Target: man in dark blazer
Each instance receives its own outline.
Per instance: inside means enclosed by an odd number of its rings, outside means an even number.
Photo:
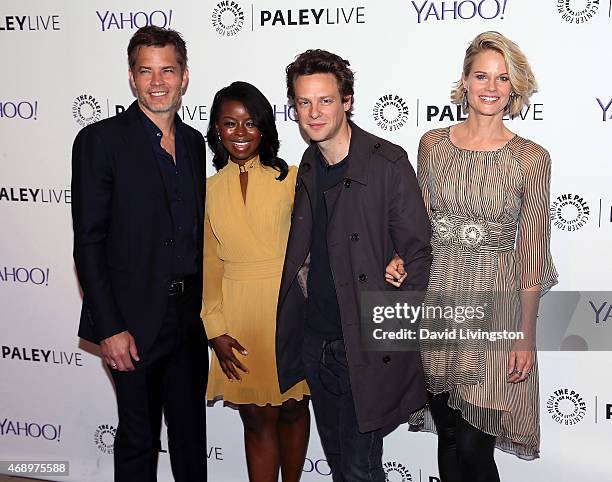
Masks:
[[[419,352],[364,351],[360,339],[360,294],[365,291],[381,291],[389,289],[385,281],[385,268],[394,253],[400,253],[409,268],[403,289],[423,290],[427,287],[431,257],[429,222],[414,171],[403,149],[364,131],[349,120],[353,101],[353,75],[348,62],[334,54],[321,50],[308,50],[287,67],[288,96],[295,106],[300,128],[312,142],[303,156],[298,172],[292,221],[279,296],[276,345],[279,382],[283,392],[303,378],[309,383],[318,432],[335,481],[385,481],[382,465],[382,436],[426,403],[426,394]]]
[[[199,315],[201,307],[203,216],[205,193],[205,143],[201,134],[181,121],[177,114],[188,79],[186,44],[177,32],[152,26],[138,29],[128,45],[129,81],[138,98],[125,112],[84,128],[76,137],[73,148],[72,205],[74,236],[74,258],[83,293],[79,336],[99,344],[103,359],[109,366],[116,389],[119,421],[114,446],[115,482],[156,481],[162,410],[167,424],[171,466],[176,481],[199,482],[206,480],[205,396],[208,363],[205,333]]]

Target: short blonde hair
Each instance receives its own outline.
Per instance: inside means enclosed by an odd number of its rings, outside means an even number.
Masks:
[[[492,50],[501,54],[504,58],[508,70],[508,74],[514,94],[510,100],[506,112],[511,116],[517,115],[529,102],[529,98],[537,89],[537,84],[529,63],[517,44],[498,32],[488,31],[480,34],[473,40],[467,48],[463,64],[463,75],[466,79],[471,71],[475,56],[483,51]],[[460,79],[455,84],[451,92],[451,101],[455,104],[462,104],[465,91],[462,80]]]

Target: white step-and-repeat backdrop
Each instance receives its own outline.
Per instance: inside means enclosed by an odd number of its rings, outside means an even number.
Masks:
[[[323,47],[349,59],[356,73],[355,120],[364,128],[403,146],[414,161],[420,136],[427,130],[460,121],[459,109],[449,103],[450,86],[459,76],[466,44],[482,30],[499,30],[517,42],[527,54],[541,87],[527,110],[506,125],[548,148],[553,160],[551,208],[553,252],[563,290],[610,290],[612,223],[612,67],[611,62],[612,20],[610,0],[259,0],[151,1],[3,0],[0,6],[0,298],[0,460],[69,460],[70,476],[56,480],[111,481],[113,440],[117,420],[113,388],[94,346],[80,344],[76,336],[81,298],[72,260],[70,156],[72,142],[80,127],[124,110],[133,100],[127,78],[126,46],[136,28],[150,24],[178,29],[187,40],[191,79],[180,114],[187,123],[204,132],[209,122],[209,108],[215,91],[237,79],[257,85],[273,104],[285,159],[297,165],[306,146],[285,99],[284,68],[301,50]],[[612,353],[602,352],[541,352],[541,395],[542,459],[527,463],[501,452],[496,455],[504,481],[612,481]],[[240,420],[236,412],[218,405],[208,411],[208,461],[211,481],[247,481]],[[403,426],[386,439],[384,460],[389,482],[438,482],[434,435],[409,433]],[[305,482],[323,482],[332,480],[314,428],[303,477]],[[584,323],[612,324],[612,297],[592,303],[592,319]],[[164,451],[160,458],[160,481],[171,481],[168,457]]]

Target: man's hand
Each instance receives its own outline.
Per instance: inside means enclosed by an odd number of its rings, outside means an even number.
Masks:
[[[248,369],[241,361],[237,359],[233,351],[235,348],[242,356],[247,356],[248,354],[245,348],[234,338],[226,334],[208,340],[219,361],[221,368],[226,376],[231,381],[235,380],[240,381],[241,379],[236,368],[236,367],[245,373],[248,373]]]
[[[385,280],[389,283],[398,288],[399,288],[407,275],[404,268],[404,263],[402,259],[396,255],[395,255],[386,268],[385,273]]]
[[[131,371],[135,370],[132,360],[140,361],[135,341],[131,334],[127,331],[124,331],[105,339],[100,342],[101,349],[103,358],[110,368],[120,371]]]

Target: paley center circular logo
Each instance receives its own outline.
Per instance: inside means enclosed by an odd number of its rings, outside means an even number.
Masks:
[[[412,482],[413,479],[411,474],[405,466],[397,462],[385,462],[383,465],[383,469],[385,473],[385,482]]]
[[[580,24],[589,21],[596,14],[599,9],[600,0],[557,0],[557,10],[564,20],[569,23]]]
[[[394,94],[385,94],[378,99],[374,105],[373,110],[373,117],[377,125],[382,129],[388,131],[396,131],[405,125],[408,119],[409,113],[409,109],[407,104],[401,96]]]
[[[547,400],[547,411],[557,423],[568,426],[576,424],[584,419],[586,412],[586,404],[580,394],[571,389],[563,388],[555,391]]]
[[[101,107],[98,101],[92,96],[88,94],[82,94],[77,97],[73,103],[72,110],[73,115],[78,124],[84,127],[100,120],[102,113]]]
[[[564,231],[576,231],[586,225],[590,215],[590,207],[583,197],[577,194],[568,194],[559,195],[553,202],[550,209],[550,215],[551,223],[556,227]]]
[[[244,27],[245,16],[242,7],[236,2],[232,0],[226,0],[217,3],[212,12],[212,23],[213,27],[218,34],[225,37],[235,36]]]
[[[116,434],[116,428],[111,425],[103,424],[105,425],[99,425],[96,430],[94,436],[94,441],[99,450],[107,454],[113,454],[114,450],[114,442]]]

